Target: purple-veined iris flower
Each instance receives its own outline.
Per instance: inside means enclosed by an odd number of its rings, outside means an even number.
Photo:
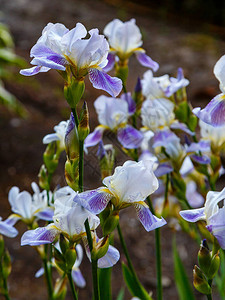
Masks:
[[[156,99],[148,99],[144,101],[141,110],[142,125],[144,126],[142,130],[146,131],[149,130],[155,132],[162,129],[170,128],[174,130],[180,130],[191,135],[195,134],[194,133],[188,129],[188,128],[185,124],[178,122],[175,118],[174,109],[174,105],[170,100],[163,98],[160,98]]]
[[[69,121],[69,120],[67,121],[61,121],[58,125],[54,126],[54,129],[55,133],[49,134],[48,134],[43,138],[43,142],[44,144],[48,144],[55,141],[57,142],[59,146],[59,150],[61,151],[65,150],[65,139],[66,131]]]
[[[51,223],[45,227],[40,227],[34,230],[30,230],[24,233],[21,240],[21,245],[28,245],[35,246],[43,244],[52,243],[55,239],[61,233],[72,242],[78,242],[85,233],[85,226],[84,224],[87,218],[88,219],[91,231],[97,228],[100,222],[99,218],[89,210],[89,205],[83,201],[79,201],[79,194],[77,193],[69,187],[65,187],[60,189],[55,192],[54,203],[54,207],[55,207],[53,219],[54,223]]]
[[[146,99],[151,99],[151,100],[163,98],[168,98],[172,96],[172,95],[182,88],[187,86],[190,82],[188,80],[184,78],[182,69],[180,68],[179,67],[177,74],[177,78],[171,77],[170,78],[168,74],[158,77],[154,77],[152,71],[150,70],[146,71],[143,76],[143,79],[141,80],[142,88],[143,95],[144,95]]]
[[[220,192],[215,192],[211,191],[207,193],[205,205],[201,208],[181,211],[180,212],[181,217],[187,221],[192,222],[196,222],[200,220],[206,220],[206,227],[217,239],[222,249],[225,249],[225,208],[224,204],[225,194],[225,188]],[[222,202],[222,208],[221,204]]]
[[[225,126],[225,74],[224,76],[225,70],[225,56],[224,54],[217,62],[214,67],[214,73],[217,79],[219,80],[220,84],[220,89],[222,93],[213,98],[207,105],[204,109],[197,107],[193,109],[193,113],[201,120],[206,123],[215,127]]]
[[[129,149],[138,148],[141,143],[143,138],[143,134],[139,131],[131,126],[127,124],[129,118],[134,112],[132,99],[126,99],[131,98],[129,94],[125,94],[120,98],[114,98],[103,96],[98,97],[94,103],[95,108],[98,115],[98,120],[100,125],[96,127],[94,131],[85,139],[84,145],[87,147],[94,146],[102,140],[103,132],[108,129],[117,132],[117,137],[122,146]]]
[[[20,192],[18,187],[12,187],[9,192],[9,197],[8,197],[10,205],[11,205],[11,209],[14,214],[9,217],[17,221],[21,219],[21,220],[27,224],[31,224],[35,219],[40,219],[48,221],[51,221],[53,216],[53,207],[48,206],[48,202],[47,191],[40,192],[40,190],[37,184],[33,182],[31,185],[34,192],[32,196],[28,191],[24,191]],[[49,194],[50,199],[52,198],[52,194],[50,191]]]
[[[148,56],[145,53],[145,49],[141,48],[142,44],[142,36],[140,30],[136,24],[134,19],[129,20],[131,21],[123,22],[118,19],[115,19],[108,24],[107,24],[103,31],[105,35],[108,39],[110,46],[110,52],[108,58],[109,62],[105,69],[108,71],[112,69],[115,63],[117,57],[123,62],[127,60],[133,54],[135,54],[140,64],[144,66],[152,69],[155,71],[157,71],[159,67],[158,63],[154,61]]]
[[[89,78],[93,86],[97,89],[101,89],[107,92],[112,96],[117,96],[120,92],[122,88],[122,83],[120,79],[110,76],[103,71],[108,62],[107,58],[109,50],[109,46],[107,41],[103,35],[99,35],[98,29],[93,29],[89,31],[90,36],[88,39],[84,39],[87,34],[87,30],[81,23],[77,23],[75,27],[71,30],[67,29],[63,24],[57,23],[55,24],[50,23],[42,30],[42,35],[31,49],[30,56],[33,58],[31,62],[34,67],[20,71],[21,75],[29,76],[34,75],[40,72],[46,72],[51,69],[55,69],[59,71],[67,71],[71,68],[73,76],[78,80],[83,80],[83,77],[89,74]]]
[[[104,210],[110,201],[114,206],[115,210],[118,211],[132,205],[136,210],[138,218],[146,230],[149,231],[153,230],[166,224],[166,221],[162,218],[160,219],[152,214],[148,206],[144,201],[151,194],[158,188],[158,181],[153,172],[151,161],[142,161],[138,162],[130,161],[126,161],[122,166],[116,167],[114,174],[103,179],[104,187],[101,187],[96,190],[83,192],[81,197],[87,201],[92,211],[97,214]]]
[[[16,236],[17,236],[18,232],[16,228],[13,227],[15,224],[17,220],[14,218],[9,217],[9,218],[3,221],[2,220],[1,216],[0,219],[0,235],[2,235],[12,238]]]

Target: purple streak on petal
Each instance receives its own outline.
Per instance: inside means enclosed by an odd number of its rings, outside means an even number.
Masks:
[[[191,143],[187,149],[186,150],[187,153],[196,152],[200,151],[203,152],[209,152],[211,151],[210,142],[211,141],[205,141],[203,140],[197,143]]]
[[[66,130],[65,139],[68,139],[68,136],[70,132],[74,129],[76,125],[75,124],[74,116],[72,112],[70,115],[70,117]]]
[[[32,76],[37,74],[41,72],[46,72],[50,70],[50,68],[40,66],[37,66],[27,69],[20,70],[20,74],[26,76]]]
[[[17,229],[10,225],[5,222],[7,221],[0,221],[0,234],[8,237],[13,238],[16,236],[17,236],[18,232]]]
[[[103,257],[98,260],[98,268],[107,268],[111,267],[117,263],[120,257],[120,254],[118,250],[114,247],[110,245],[109,246],[107,253]]]
[[[159,64],[151,59],[149,56],[142,52],[136,52],[136,56],[138,60],[141,65],[152,69],[155,73],[158,70],[159,66]]]
[[[72,269],[72,274],[71,272],[72,278],[76,286],[80,288],[84,288],[86,286],[86,282],[80,270],[78,269]]]
[[[14,226],[17,222],[18,221],[22,218],[18,215],[14,214],[11,215],[4,221],[7,225],[12,226]]]
[[[123,128],[119,128],[117,132],[117,136],[118,140],[122,145],[124,148],[131,149],[138,148],[140,145],[143,139],[143,133],[141,132],[129,125],[127,125],[127,126]]]
[[[54,211],[53,207],[46,207],[46,208],[41,211],[40,211],[35,214],[38,219],[48,221],[52,221],[53,219]]]
[[[42,43],[38,43],[36,44],[32,47],[30,54],[30,57],[42,57],[40,58],[44,57],[47,58],[49,56],[55,55],[60,56],[62,56],[53,51],[49,48],[47,47]]]
[[[105,129],[102,127],[96,127],[94,131],[88,135],[84,142],[84,144],[86,147],[90,147],[94,146],[99,143],[102,139],[102,136]]]
[[[135,88],[135,93],[140,93],[142,90],[141,80],[140,77],[138,77],[137,82]]]
[[[159,130],[161,131],[157,131],[154,136],[154,141],[153,145],[154,149],[156,147],[162,146],[160,147],[167,147],[169,142],[170,143],[171,143],[180,139],[171,131],[169,130]]]
[[[108,62],[107,64],[103,69],[104,72],[108,72],[113,69],[113,68],[115,64],[115,54],[113,53],[108,53],[107,60],[108,58]]]
[[[215,224],[216,225],[212,224],[211,225],[207,225],[206,227],[209,231],[211,233],[215,236],[220,246],[224,251],[225,249],[225,228],[224,224],[217,224],[219,225]]]
[[[91,68],[90,70],[89,68],[89,78],[94,88],[103,90],[110,94],[113,97],[115,97],[121,92],[122,88],[122,80],[116,77],[112,77],[100,70]]]
[[[66,68],[65,67],[63,63],[63,61],[59,61],[61,62],[59,64],[58,62],[55,57],[51,57],[51,60],[46,58],[34,58],[31,62],[31,64],[39,66],[43,66],[48,68],[53,69],[65,71]],[[55,59],[57,62],[54,62]]]
[[[127,102],[128,106],[128,111],[130,115],[133,115],[134,114],[136,110],[136,106],[135,102],[131,96],[131,93],[126,93],[121,95],[121,99],[125,100]]]
[[[156,217],[156,216],[152,214],[149,208],[144,206],[137,203],[138,204],[134,204],[134,206],[136,210],[139,221],[141,222],[145,229],[148,232],[160,227],[164,226],[167,222],[162,218],[160,219]]]
[[[186,133],[193,136],[194,135],[196,134],[190,130],[186,125],[186,124],[178,122],[174,122],[176,123],[172,123],[170,127],[172,129],[177,129],[181,130]]]
[[[187,210],[180,211],[179,213],[183,219],[189,222],[196,222],[200,220],[205,220],[205,215],[204,211],[205,209],[203,206],[202,208]]]
[[[97,155],[99,159],[100,160],[101,160],[105,157],[106,153],[106,151],[104,147],[104,145],[102,141],[102,139],[99,143],[97,154]]]
[[[215,127],[217,127],[225,125],[225,103],[224,94],[219,94],[209,102],[207,106],[203,109],[199,107],[193,109],[192,112],[200,119],[204,122]]]
[[[156,170],[155,169],[154,173],[156,177],[160,177],[166,174],[168,174],[172,172],[173,171],[173,167],[170,165],[165,163],[161,163],[163,164],[160,164]]]
[[[112,197],[112,195],[106,192],[102,191],[102,189],[101,188],[97,188],[99,189],[88,191],[86,191],[80,194],[79,193],[79,197],[87,202],[90,208],[89,209],[92,213],[97,214],[98,214],[105,209]]]
[[[56,237],[59,233],[59,230],[56,228],[52,226],[55,226],[51,224],[46,227],[41,227],[34,230],[30,230],[25,232],[22,237],[21,240],[21,246],[27,245],[36,246],[44,244],[52,243]]]
[[[198,155],[191,155],[190,157],[196,162],[200,164],[204,164],[202,165],[208,164],[212,161],[211,160],[207,155],[200,155],[202,156]]]

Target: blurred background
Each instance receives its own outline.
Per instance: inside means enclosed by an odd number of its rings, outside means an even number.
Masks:
[[[225,52],[225,1],[201,0],[187,0],[183,1],[173,0],[146,1],[88,0],[51,0],[0,0],[0,21],[9,27],[15,43],[15,52],[27,61],[24,67],[29,67],[29,55],[30,49],[41,35],[41,31],[48,22],[60,22],[70,29],[78,22],[83,23],[88,30],[98,27],[101,33],[106,24],[116,17],[125,22],[134,17],[143,34],[143,47],[151,58],[159,63],[160,67],[155,76],[160,76],[165,74],[176,75],[177,67],[182,67],[186,78],[190,79],[190,84],[187,88],[188,97],[193,106],[203,106],[220,92],[218,83],[213,74],[213,68],[216,62]],[[47,134],[53,132],[53,127],[61,121],[69,118],[69,108],[63,96],[63,82],[57,72],[53,71],[35,76],[26,78],[18,74],[19,68],[11,65],[10,75],[3,79],[6,89],[13,94],[27,109],[27,118],[21,118],[14,112],[1,105],[0,112],[0,177],[0,215],[5,219],[9,214],[8,191],[14,184],[21,189],[31,191],[31,181],[37,182],[37,175],[42,162],[42,157],[45,147],[42,143],[42,138]],[[10,278],[10,294],[13,299],[47,299],[43,278],[35,279],[34,275],[41,266],[35,251],[30,247],[20,247],[20,237],[25,228],[22,224],[17,224],[20,234],[18,238],[11,240],[6,238],[8,247],[12,255],[13,269]],[[120,213],[120,217],[125,233],[125,238],[140,280],[148,290],[152,290],[154,298],[156,290],[156,279],[154,253],[154,232],[146,233],[135,217],[135,213],[131,210]],[[171,247],[172,241],[171,229],[164,227],[162,233],[163,280],[165,299],[178,299],[173,277],[173,268]],[[198,248],[190,238],[183,233],[177,232],[177,239],[178,249],[189,275],[192,279],[192,269],[197,259],[197,252]],[[89,155],[85,157],[85,189],[95,188],[101,185],[100,173],[98,169],[98,161],[96,157],[96,148],[89,150]],[[86,91],[84,97],[88,104],[90,115],[90,121],[91,131],[97,124],[96,116],[93,106],[93,101],[104,92],[93,89],[86,80]],[[139,65],[134,57],[130,59],[130,72],[128,80],[128,91],[133,91],[138,76],[142,77],[147,69]],[[87,282],[87,288],[79,291],[79,299],[91,299],[91,283],[89,263],[85,257],[81,269]],[[113,283],[114,299],[124,285],[121,274],[120,262],[113,269]],[[64,187],[65,183],[63,168],[65,157],[62,156],[60,165],[53,179],[54,187],[58,184]],[[126,158],[119,151],[117,164],[122,163]],[[107,135],[108,142],[113,142],[113,135]],[[115,234],[115,246],[120,247]],[[125,299],[131,299],[127,290]],[[121,252],[121,261],[126,260]],[[197,294],[197,299],[201,299],[201,295]]]

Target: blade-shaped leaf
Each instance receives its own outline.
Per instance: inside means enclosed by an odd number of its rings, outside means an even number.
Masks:
[[[129,290],[132,295],[138,297],[143,300],[152,300],[151,296],[148,293],[141,284],[133,275],[127,266],[123,263],[122,266],[123,276],[127,286]]]
[[[182,300],[195,300],[194,293],[193,295],[193,290],[190,283],[188,278],[184,267],[179,255],[176,246],[176,242],[174,238],[173,245],[173,253],[174,265],[174,269],[175,281],[179,296],[179,299]]]

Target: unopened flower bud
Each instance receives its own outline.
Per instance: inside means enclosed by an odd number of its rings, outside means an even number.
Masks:
[[[211,261],[211,263],[208,273],[208,278],[211,279],[216,275],[219,269],[220,265],[220,261],[219,252],[218,253],[214,255]]]
[[[83,142],[88,135],[90,131],[89,124],[89,116],[88,109],[86,101],[84,101],[83,108],[82,106],[81,113],[78,128],[79,140]]]
[[[210,251],[207,244],[206,240],[204,239],[201,244],[200,249],[198,253],[198,259],[199,265],[201,269],[206,275],[208,278],[208,272],[210,267],[211,261],[211,256]]]
[[[2,256],[3,256],[4,250],[4,240],[2,235],[0,233],[0,261]]]
[[[103,225],[103,232],[104,236],[108,235],[115,229],[118,224],[119,220],[119,213],[117,212],[113,212],[105,221]]]
[[[102,178],[103,179],[108,176],[112,175],[112,170],[114,165],[115,157],[115,151],[112,145],[111,144],[107,145],[104,145],[102,141],[100,141],[98,150],[97,155],[99,159],[100,165],[101,174]]]
[[[46,168],[45,165],[42,165],[41,167],[38,175],[39,179],[39,186],[44,190],[49,190],[50,188],[48,180],[48,173]]]
[[[67,184],[74,190],[77,191],[78,189],[79,171],[79,159],[71,161],[67,159],[66,163],[65,164],[65,176]]]
[[[74,117],[72,112],[70,117],[65,136],[65,147],[67,156],[70,161],[71,161],[78,158],[79,156],[79,139],[77,129],[76,127]]]
[[[64,256],[65,256],[65,260],[67,265],[67,271],[71,271],[72,268],[76,260],[76,250],[73,248],[68,248],[65,253]]]
[[[85,84],[83,80],[78,80],[73,77],[71,80],[71,82],[66,84],[64,87],[64,95],[67,101],[71,108],[75,108],[82,97],[85,89]]]
[[[138,77],[136,86],[135,87],[135,91],[133,95],[133,98],[136,104],[136,111],[139,116],[141,110],[142,104],[144,99],[142,93],[142,87],[140,78]]]
[[[64,234],[60,234],[59,242],[60,248],[62,253],[65,254],[67,249],[68,249],[68,243],[63,235]]]
[[[97,260],[104,256],[107,252],[109,247],[109,238],[108,236],[104,236],[106,237],[102,238],[97,242],[96,243],[96,238],[93,239],[93,248],[91,254],[92,259]]]
[[[8,250],[5,250],[5,251],[2,258],[2,273],[4,278],[7,278],[11,272],[11,258],[9,253]]]
[[[196,264],[193,271],[193,284],[194,286],[200,293],[205,294],[210,294],[211,292],[211,288],[207,281],[207,280],[205,276],[201,270]]]
[[[46,167],[49,173],[54,173],[55,169],[56,169],[58,164],[58,160],[55,154],[56,152],[56,143],[54,142],[50,143],[49,143],[43,155],[43,159]]]

